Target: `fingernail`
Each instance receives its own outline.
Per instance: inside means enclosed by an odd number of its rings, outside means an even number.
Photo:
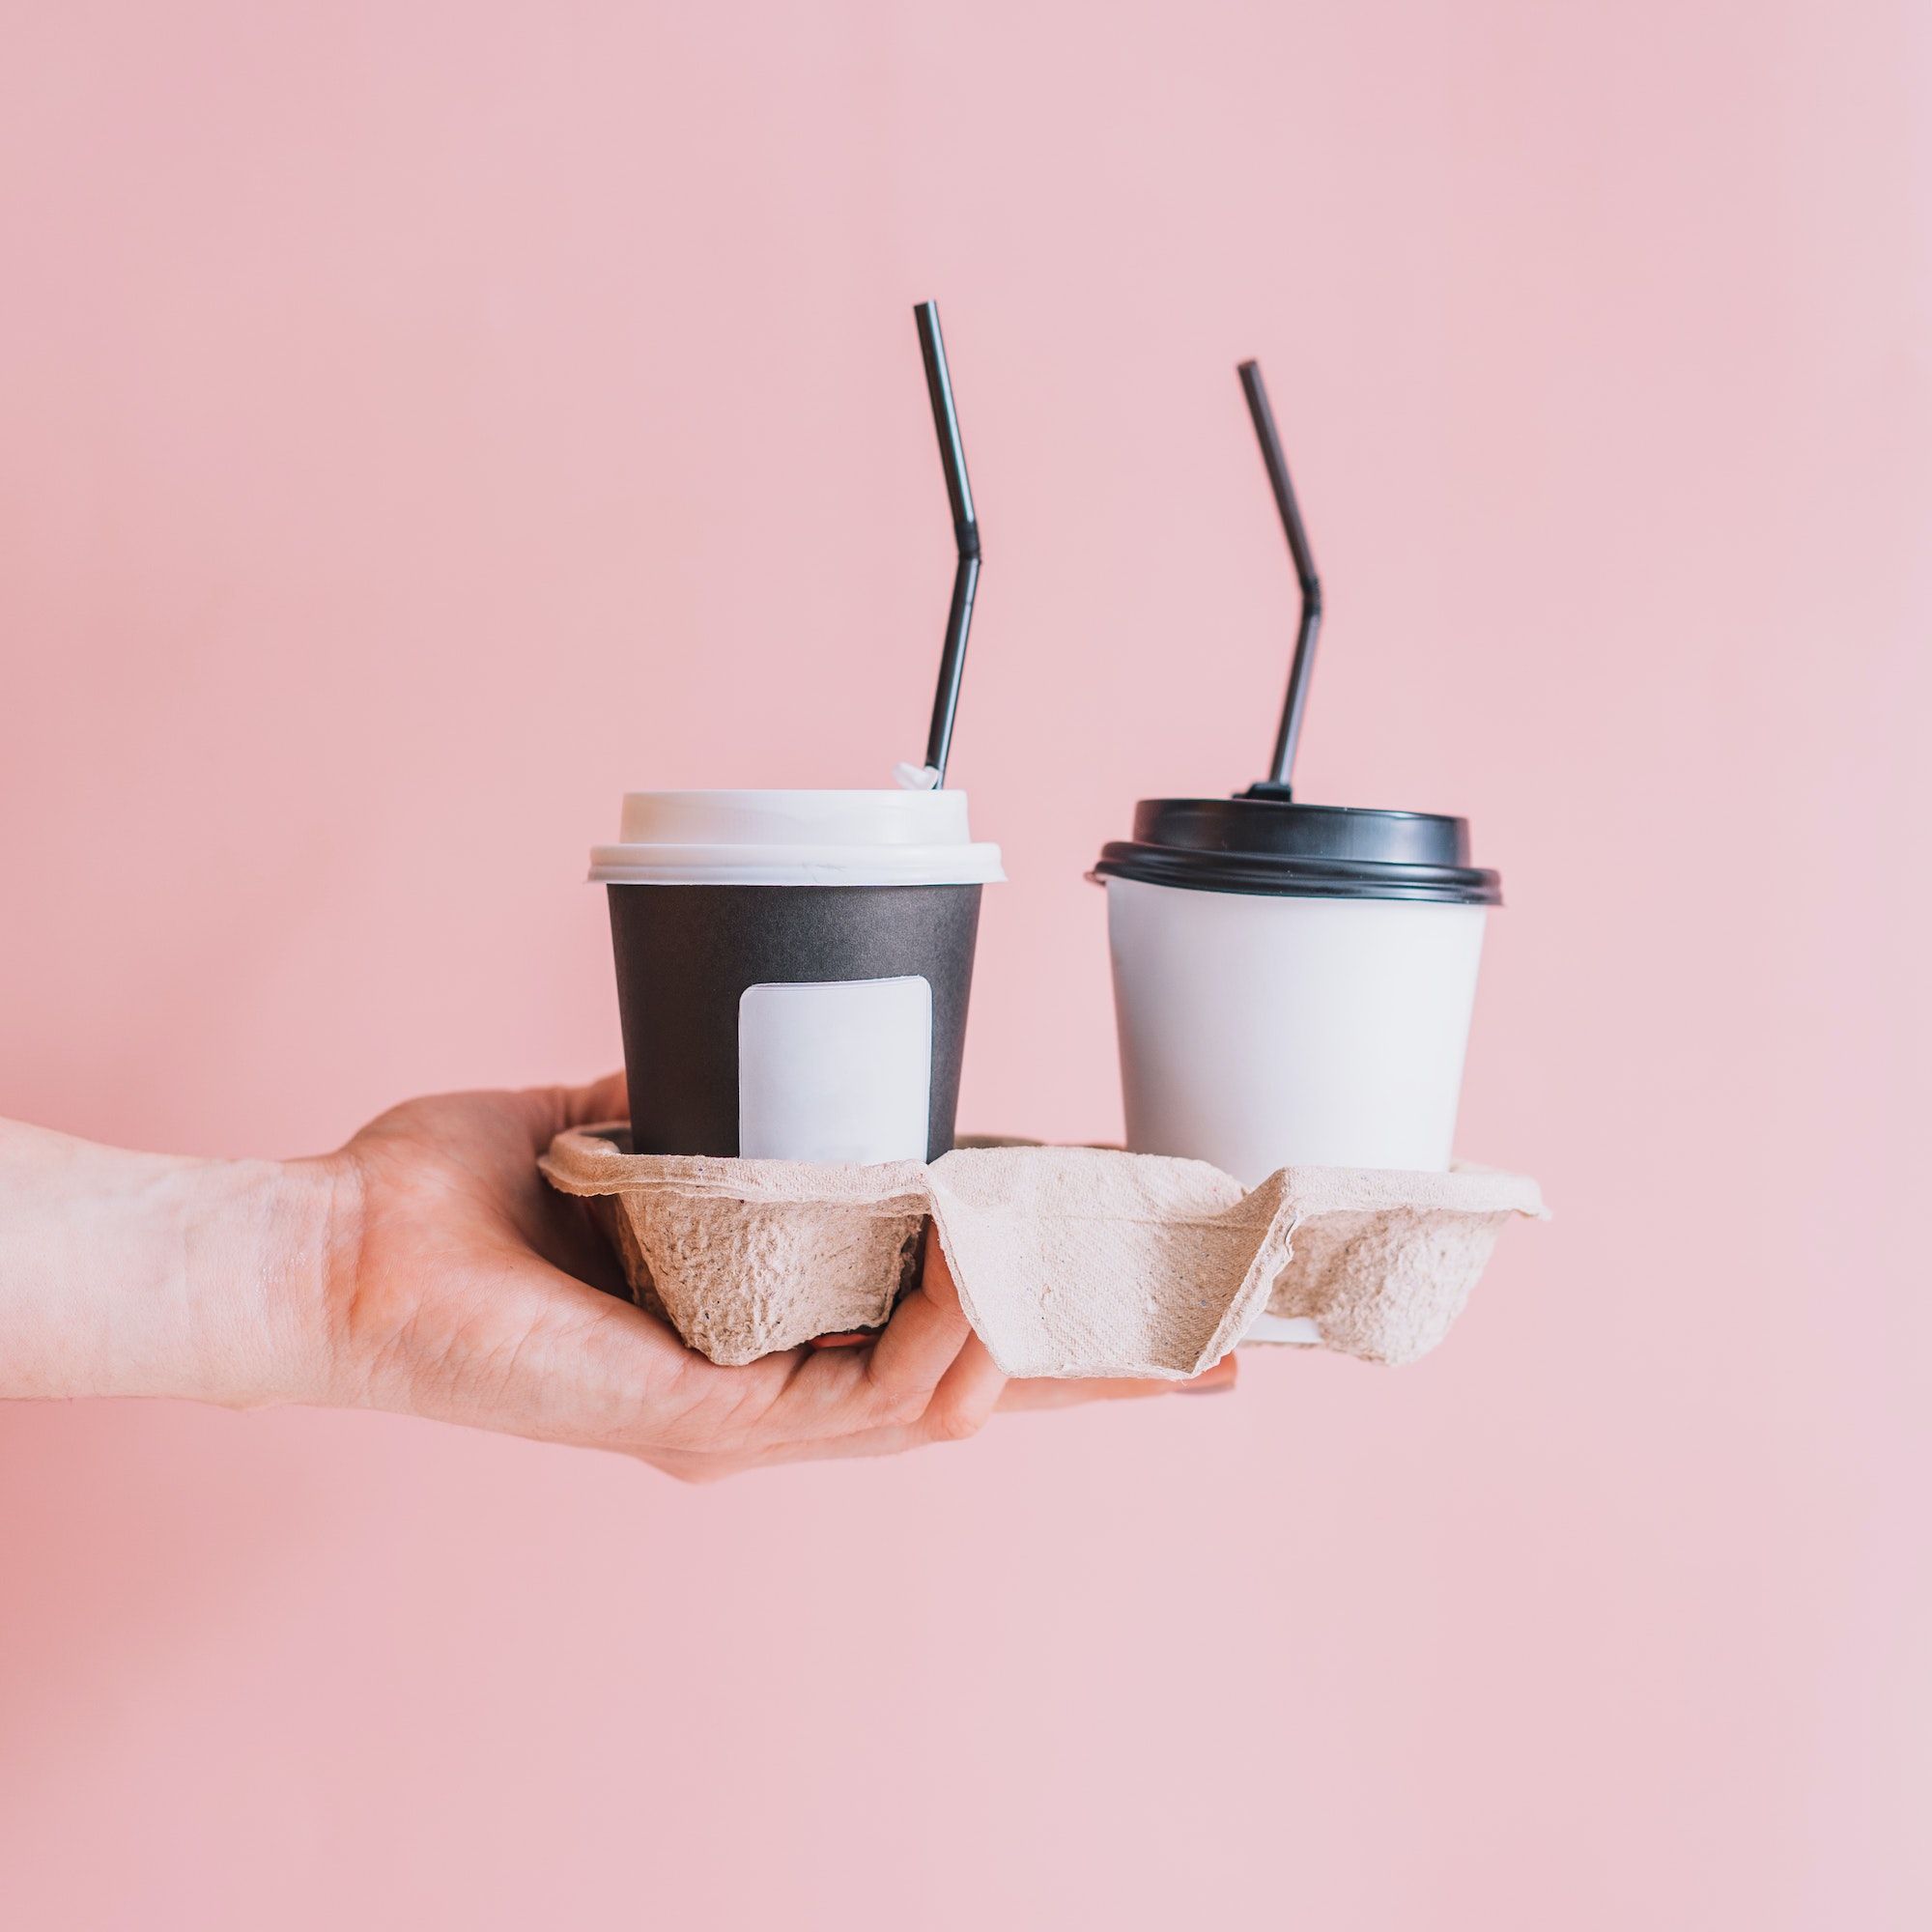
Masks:
[[[1176,1392],[1183,1394],[1208,1395],[1233,1392],[1236,1384],[1236,1376],[1232,1366],[1217,1366],[1197,1378],[1179,1384]]]

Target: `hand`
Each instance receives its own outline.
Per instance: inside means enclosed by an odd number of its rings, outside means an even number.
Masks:
[[[583,1089],[461,1094],[412,1101],[383,1116],[317,1167],[333,1206],[323,1293],[327,1401],[409,1412],[548,1440],[621,1450],[683,1479],[707,1479],[762,1463],[814,1457],[882,1454],[975,1435],[994,1411],[1233,1386],[1234,1354],[1192,1381],[1006,1381],[965,1319],[937,1240],[928,1240],[923,1277],[874,1342],[863,1348],[796,1350],[724,1369],[686,1349],[667,1325],[607,1290],[622,1291],[615,1262],[581,1202],[558,1195],[540,1178],[535,1157],[562,1128],[620,1117],[626,1107],[621,1078]]]

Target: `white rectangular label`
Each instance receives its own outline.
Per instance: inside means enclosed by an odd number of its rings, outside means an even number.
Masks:
[[[741,1157],[872,1163],[926,1157],[932,1050],[932,1002],[929,981],[917,976],[870,980],[754,984],[741,994],[739,1019],[739,1148]]]

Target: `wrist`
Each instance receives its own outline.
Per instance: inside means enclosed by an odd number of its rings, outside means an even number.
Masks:
[[[122,1151],[39,1129],[0,1122],[0,1396],[177,1396],[239,1406],[320,1399],[327,1386],[327,1332],[324,1310],[328,1259],[342,1228],[345,1182],[329,1162],[193,1160]]]
[[[354,1180],[331,1160],[217,1160],[194,1164],[178,1209],[179,1265],[171,1295],[173,1319],[158,1354],[176,1386],[156,1390],[242,1408],[327,1400],[331,1355],[327,1310],[332,1261],[353,1218]]]

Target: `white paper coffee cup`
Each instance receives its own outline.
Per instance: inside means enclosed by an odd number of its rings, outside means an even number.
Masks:
[[[1437,1171],[1449,1165],[1487,910],[1499,902],[1497,875],[1468,867],[1465,822],[1435,815],[1315,807],[1254,796],[1234,799],[1142,801],[1131,840],[1107,845],[1094,874],[1106,884],[1128,1148],[1208,1160],[1251,1187],[1283,1166],[1311,1165]]]

